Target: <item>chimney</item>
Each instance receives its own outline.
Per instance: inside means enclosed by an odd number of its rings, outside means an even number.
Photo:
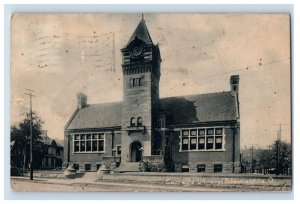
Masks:
[[[85,94],[81,93],[77,93],[77,106],[79,110],[85,107],[86,107],[87,103],[87,96]]]
[[[232,75],[230,78],[231,94],[233,96],[236,94],[234,93],[238,94],[239,90],[239,75]]]

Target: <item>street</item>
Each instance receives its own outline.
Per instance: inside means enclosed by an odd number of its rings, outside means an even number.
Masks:
[[[21,177],[19,178],[11,178],[11,188],[13,191],[34,192],[50,192],[48,191],[57,192],[224,192],[241,191],[245,192],[250,191],[254,192],[261,191],[288,191],[292,189],[289,187],[266,187],[248,186],[240,187],[242,186],[230,187],[202,186],[180,185],[153,184],[121,182],[93,181],[85,181],[78,179],[71,180],[63,179],[45,179],[37,178],[32,181],[27,178]]]

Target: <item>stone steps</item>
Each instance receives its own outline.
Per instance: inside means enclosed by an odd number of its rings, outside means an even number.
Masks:
[[[129,162],[127,163],[121,163],[119,167],[114,170],[116,172],[139,172],[139,162]]]

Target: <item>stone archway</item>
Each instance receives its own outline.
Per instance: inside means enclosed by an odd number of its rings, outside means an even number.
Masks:
[[[130,159],[131,157],[131,162],[138,162],[140,161],[142,157],[142,153],[141,149],[142,145],[141,142],[137,141],[135,141],[131,143],[130,148],[131,155]]]

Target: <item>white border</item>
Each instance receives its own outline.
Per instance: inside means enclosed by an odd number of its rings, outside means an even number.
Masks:
[[[19,11],[33,11],[38,12],[51,11],[60,12],[68,10],[74,12],[82,11],[123,12],[159,12],[163,11],[172,12],[212,12],[216,11],[229,12],[290,12],[292,16],[292,40],[294,40],[292,47],[292,64],[296,67],[300,67],[298,59],[293,56],[300,56],[299,49],[300,43],[298,39],[300,35],[299,30],[299,2],[296,0],[275,0],[271,1],[265,0],[247,0],[242,2],[237,0],[233,1],[209,0],[203,0],[200,3],[206,3],[211,5],[178,5],[177,6],[163,5],[139,6],[125,5],[124,7],[108,5],[101,5],[101,8],[97,8],[92,5],[78,5],[72,8],[65,5],[59,6],[53,6],[46,5],[42,8],[35,5],[14,5],[9,8],[4,8],[4,3],[1,10],[5,15],[0,16],[0,27],[5,29],[5,33],[0,31],[1,39],[5,39],[0,53],[2,61],[5,59],[5,64],[4,75],[0,75],[2,83],[0,83],[1,96],[5,98],[0,102],[5,111],[1,111],[4,115],[1,114],[0,129],[4,130],[4,142],[1,143],[4,157],[1,157],[1,163],[6,168],[1,168],[0,181],[4,181],[4,185],[0,186],[1,197],[7,199],[19,199],[23,203],[31,203],[40,201],[23,201],[23,199],[48,199],[51,201],[42,201],[47,203],[54,202],[50,200],[65,199],[76,199],[80,200],[85,199],[100,199],[129,200],[124,203],[140,203],[140,201],[130,201],[133,199],[142,199],[157,200],[176,199],[171,203],[182,203],[182,199],[186,200],[201,199],[216,200],[225,199],[224,203],[240,203],[239,199],[250,199],[246,201],[242,203],[253,203],[253,199],[259,199],[263,200],[268,199],[273,203],[282,203],[281,199],[293,199],[294,195],[296,200],[286,201],[283,203],[298,203],[300,197],[298,185],[300,184],[298,171],[299,169],[299,163],[294,158],[294,174],[293,180],[294,188],[294,193],[225,193],[199,193],[178,193],[174,194],[160,193],[124,193],[120,194],[112,193],[87,193],[83,194],[61,193],[11,193],[9,187],[9,159],[9,147],[9,107],[9,97],[10,99],[9,89],[9,15],[12,10]],[[299,88],[300,81],[294,80],[299,77],[299,69],[292,69],[293,77],[292,88],[293,94],[293,104],[300,104],[299,96],[299,92],[293,92]],[[70,2],[65,0],[48,0],[43,2],[36,0],[25,1],[19,0],[4,0],[3,2],[7,4],[17,3],[21,4],[28,3],[38,3],[43,4],[56,3],[61,4]],[[293,134],[293,148],[296,150],[300,140],[298,136],[300,135],[300,125],[293,127]],[[295,125],[295,121],[299,122],[299,106],[293,106],[293,125]],[[95,2],[90,0],[73,0],[72,3],[86,4],[91,3],[100,3],[99,1]],[[142,3],[167,3],[167,0],[147,0]],[[180,1],[181,4],[194,3],[199,3],[192,0]],[[120,0],[110,0],[110,4],[125,3]],[[294,5],[262,5],[267,3],[290,4]],[[299,159],[299,153],[294,150],[294,157]],[[127,3],[141,3],[141,1],[127,1]],[[228,5],[229,3],[234,4],[244,3],[242,5]],[[144,203],[151,203],[154,201],[141,201]],[[250,3],[255,3],[258,5],[246,5]],[[83,203],[80,201],[71,201],[75,203]],[[212,5],[213,4],[225,4],[226,5]],[[4,169],[4,176],[1,169]]]

